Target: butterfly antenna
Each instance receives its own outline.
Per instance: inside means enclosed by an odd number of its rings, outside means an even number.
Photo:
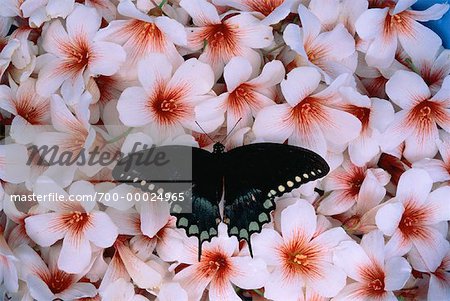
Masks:
[[[237,127],[238,123],[242,120],[242,116],[241,118],[239,118],[233,127],[226,136],[220,143],[224,144],[222,143],[226,141],[226,140],[234,130]]]
[[[214,143],[217,142],[213,140],[215,139],[212,139],[209,135],[201,126],[196,120],[195,122],[197,125],[208,138]]]

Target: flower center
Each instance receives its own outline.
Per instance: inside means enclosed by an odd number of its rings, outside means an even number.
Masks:
[[[298,253],[292,258],[292,262],[298,265],[303,266],[305,267],[309,265],[309,263],[308,256],[300,253]]]
[[[238,87],[235,91],[235,92],[237,96],[245,99],[246,98],[250,95],[249,94],[246,89],[242,87]]]
[[[380,279],[377,279],[373,280],[368,284],[369,288],[373,290],[374,291],[379,291],[384,290],[384,281]]]
[[[312,109],[311,104],[307,103],[303,104],[301,106],[301,112],[304,114],[308,114],[310,113]]]
[[[145,23],[144,26],[144,30],[139,34],[144,37],[149,36],[153,36],[159,34],[159,30],[155,24],[153,23]]]
[[[431,118],[429,118],[432,111],[430,107],[428,106],[424,106],[424,107],[420,109],[420,113],[423,118],[429,119]]]
[[[56,294],[61,292],[68,288],[72,283],[72,277],[70,274],[63,272],[65,271],[56,270],[51,273],[51,275],[45,276],[43,278],[44,282],[47,284],[52,293]]]
[[[163,100],[161,103],[161,110],[164,112],[174,112],[178,107],[175,100],[174,99],[170,99],[168,100]]]
[[[71,217],[68,221],[69,224],[72,224],[82,222],[87,218],[87,213],[82,213],[78,211],[74,211],[73,213],[72,211],[72,215]]]

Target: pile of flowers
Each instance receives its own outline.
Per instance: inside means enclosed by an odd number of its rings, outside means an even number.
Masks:
[[[0,298],[7,300],[103,300],[108,301],[181,300],[450,300],[450,252],[448,224],[450,217],[450,51],[444,49],[440,38],[420,22],[440,19],[450,7],[446,4],[436,4],[421,12],[409,8],[416,0],[83,0],[2,0],[0,7],[0,118],[7,131],[0,147]],[[247,244],[227,235],[226,224],[219,225],[219,236],[204,244],[201,260],[197,261],[198,241],[176,227],[167,204],[124,200],[67,201],[72,195],[124,194],[135,189],[114,181],[111,174],[114,164],[42,164],[30,159],[31,146],[59,146],[58,152],[76,154],[96,148],[105,153],[130,153],[136,142],[159,145],[180,144],[212,149],[212,140],[220,141],[228,134],[226,148],[263,141],[293,144],[315,151],[327,160],[332,171],[323,179],[312,182],[278,198],[272,221],[259,233],[252,236],[254,257],[250,256]],[[15,201],[13,195],[53,195],[63,197],[60,202]]]

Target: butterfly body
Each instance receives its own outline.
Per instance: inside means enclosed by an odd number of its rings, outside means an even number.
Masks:
[[[114,178],[121,182],[127,182],[146,191],[155,191],[175,193],[185,192],[192,197],[187,203],[172,203],[172,214],[177,217],[177,227],[185,229],[188,236],[196,236],[199,240],[199,255],[200,257],[202,243],[218,235],[218,224],[223,221],[228,227],[228,234],[248,243],[251,254],[251,234],[261,232],[262,226],[271,220],[271,211],[275,209],[275,198],[293,190],[308,182],[324,177],[330,171],[327,163],[317,153],[295,146],[272,143],[259,143],[242,146],[225,152],[225,147],[220,143],[215,143],[211,153],[203,149],[185,146],[162,146],[155,149],[166,154],[168,164],[161,166],[148,166],[135,164],[149,149],[127,156],[127,165],[120,161],[113,172]],[[220,203],[223,199],[223,212],[220,212]]]

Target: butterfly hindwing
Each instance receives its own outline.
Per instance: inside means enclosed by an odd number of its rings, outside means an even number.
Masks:
[[[224,222],[228,224],[228,233],[240,239],[247,240],[251,249],[250,238],[251,234],[261,232],[262,226],[270,221],[270,213],[275,207],[275,198],[293,190],[308,182],[318,179],[326,175],[329,170],[327,163],[320,156],[313,152],[299,147],[281,144],[269,143],[256,143],[233,149],[225,155],[225,189]]]
[[[216,156],[206,150],[185,146],[160,146],[134,153],[119,161],[113,172],[114,178],[120,182],[129,184],[141,189],[145,192],[156,193],[182,194],[184,200],[180,202],[180,197],[176,197],[177,201],[173,201],[171,207],[172,215],[177,216],[177,227],[185,229],[188,236],[198,237],[200,246],[205,241],[210,241],[212,237],[217,236],[217,226],[221,219],[219,209],[219,202],[221,198],[223,177]],[[151,160],[159,157],[158,163]]]

